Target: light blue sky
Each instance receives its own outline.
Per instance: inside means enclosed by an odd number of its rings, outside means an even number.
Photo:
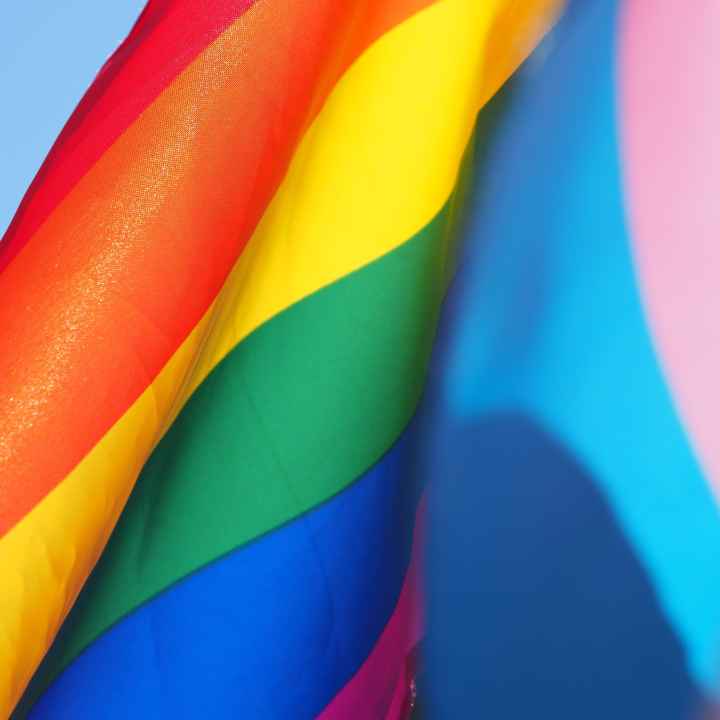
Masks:
[[[0,235],[5,231],[25,191],[66,120],[106,59],[126,35],[144,5],[146,0],[25,0],[10,2],[6,0],[0,10]]]

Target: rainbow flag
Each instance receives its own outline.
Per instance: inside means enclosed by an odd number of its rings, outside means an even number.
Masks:
[[[420,636],[417,590],[417,523],[422,506],[414,472],[415,431],[410,423],[421,395],[440,305],[452,271],[457,224],[470,172],[469,155],[477,113],[531,50],[557,10],[552,0],[256,0],[151,0],[129,36],[101,71],[61,134],[24,200],[0,247],[0,714],[18,716],[88,718],[166,717],[401,718],[412,701],[413,654]]]

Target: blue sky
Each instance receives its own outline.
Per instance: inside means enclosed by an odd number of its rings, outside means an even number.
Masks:
[[[144,5],[146,0],[24,0],[20,2],[3,2],[0,12],[0,177],[0,235],[5,231],[24,193],[62,127],[82,95],[105,60],[126,35]]]

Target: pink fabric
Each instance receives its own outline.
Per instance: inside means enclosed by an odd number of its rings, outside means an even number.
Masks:
[[[423,624],[422,619],[420,578],[423,531],[424,505],[423,501],[418,510],[414,535],[411,562],[395,610],[372,652],[354,676],[319,716],[320,720],[403,720],[406,715],[410,680],[407,665],[421,637]]]
[[[720,415],[718,408],[720,358],[720,86],[717,75],[720,64],[720,2],[713,0],[629,0],[626,4],[620,30],[620,118],[629,218],[639,279],[650,324],[664,371],[689,435],[716,492],[720,494],[720,443],[717,438]]]

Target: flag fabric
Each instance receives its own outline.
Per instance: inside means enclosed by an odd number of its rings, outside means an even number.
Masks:
[[[415,470],[417,423],[411,423],[422,390],[440,306],[454,266],[454,251],[465,193],[470,186],[475,115],[528,54],[557,9],[551,0],[386,0],[297,2],[293,0],[151,0],[125,42],[109,60],[65,127],[19,209],[0,247],[0,712],[8,715],[25,691],[16,716],[88,718],[162,717],[399,718],[409,710],[414,649],[419,639],[417,528],[423,507]]]
[[[720,165],[719,6],[714,2],[580,0],[569,3],[563,18],[492,104],[494,119],[474,157],[475,178],[457,281],[446,303],[428,401],[431,429],[424,441],[429,488],[427,662],[420,694],[430,718],[701,718],[703,697],[716,696],[720,671],[720,516],[718,509],[717,319],[720,217],[715,196]]]

